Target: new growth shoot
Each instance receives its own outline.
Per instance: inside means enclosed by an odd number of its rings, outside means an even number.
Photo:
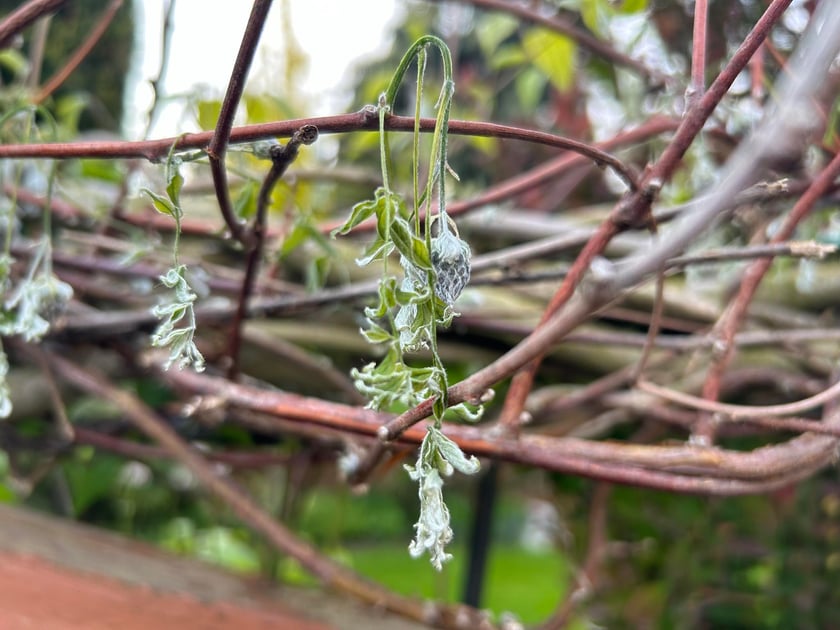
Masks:
[[[371,199],[356,204],[345,224],[335,232],[344,235],[367,218],[376,220],[376,237],[356,263],[362,266],[378,261],[384,265],[376,305],[365,309],[365,326],[360,332],[371,343],[386,346],[384,359],[352,371],[356,388],[369,399],[368,407],[379,409],[415,406],[433,397],[434,420],[423,441],[416,465],[406,467],[412,479],[419,483],[420,512],[415,538],[408,549],[415,558],[429,551],[432,563],[439,571],[451,556],[443,550],[452,537],[448,510],[442,498],[443,479],[456,469],[468,475],[479,471],[478,459],[466,457],[457,445],[440,432],[445,411],[467,420],[479,419],[482,409],[472,410],[463,404],[449,407],[447,402],[448,380],[446,370],[438,351],[437,326],[449,326],[456,314],[453,306],[470,278],[470,249],[446,211],[446,174],[452,172],[447,161],[448,124],[454,88],[451,54],[444,42],[435,36],[423,36],[414,43],[402,59],[386,91],[380,97],[378,106],[382,184]],[[413,196],[411,207],[392,189],[389,166],[391,158],[385,124],[407,69],[416,62],[417,71],[412,158]],[[425,185],[420,186],[420,115],[428,48],[439,50],[443,68],[443,82],[436,104],[436,116]],[[430,365],[420,367],[406,363],[406,355],[427,348],[433,357]],[[393,258],[398,258],[401,278],[393,272]]]

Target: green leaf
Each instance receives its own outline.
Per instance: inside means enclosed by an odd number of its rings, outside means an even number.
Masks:
[[[429,291],[425,289],[421,291],[413,290],[408,291],[403,289],[402,287],[397,287],[396,292],[395,290],[396,303],[403,306],[412,303],[416,303],[427,300],[429,296]]]
[[[580,10],[581,18],[588,29],[600,37],[604,37],[606,27],[615,16],[621,14],[631,14],[645,11],[648,6],[648,0],[625,0],[618,2],[611,0],[580,0]]]
[[[604,17],[604,9],[602,0],[581,0],[580,9],[581,17],[586,27],[592,32],[600,36],[602,35],[602,25]]]
[[[202,130],[210,130],[214,129],[217,123],[221,108],[221,102],[218,100],[202,100],[197,103],[197,121]]]
[[[374,215],[377,205],[377,201],[369,199],[355,204],[348,219],[341,227],[334,229],[331,233],[332,236],[346,234],[359,224]]]
[[[397,250],[413,263],[413,256],[411,240],[412,239],[411,228],[407,221],[401,218],[398,218],[392,222],[390,229],[390,235],[397,248]]]
[[[457,470],[464,474],[476,474],[480,469],[480,464],[478,459],[473,456],[467,458],[461,449],[456,443],[446,436],[438,429],[431,427],[429,429],[429,438],[433,440],[433,443],[442,457]]]
[[[333,262],[333,257],[328,256],[318,256],[308,262],[306,269],[306,291],[313,292],[324,287],[328,274]]]
[[[75,133],[78,131],[79,121],[82,114],[90,105],[91,101],[90,95],[73,92],[57,99],[55,106],[55,113],[58,123],[69,133]]]
[[[236,216],[240,218],[249,218],[255,215],[257,206],[259,186],[256,181],[248,181],[241,187],[233,201],[233,208]]]
[[[396,305],[396,279],[393,277],[388,277],[380,281],[378,291],[379,301],[376,308],[366,308],[365,311],[366,316],[371,319],[376,319],[384,317],[390,309]]]
[[[151,198],[154,208],[159,212],[171,216],[177,220],[181,218],[181,212],[180,208],[173,204],[171,200],[144,187],[141,191],[145,193]]]
[[[0,483],[0,503],[9,504],[17,503],[19,499],[17,495],[9,486],[4,483]]]
[[[404,205],[400,196],[380,186],[374,193],[374,199],[360,202],[354,205],[349,218],[341,227],[332,232],[333,236],[337,234],[345,234],[357,225],[375,214],[377,218],[377,226],[380,236],[387,239],[388,227],[396,215],[395,210],[400,210]]]
[[[180,206],[180,192],[184,183],[184,179],[180,172],[180,159],[174,158],[167,163],[166,173],[167,175],[167,182],[166,191],[169,198],[176,207]]]
[[[484,410],[484,406],[478,406],[473,410],[465,403],[460,403],[460,404],[448,407],[446,411],[447,415],[456,420],[464,422],[474,423],[482,418]]]
[[[831,147],[836,141],[838,133],[837,131],[840,126],[840,99],[835,99],[829,114],[829,118],[825,133],[823,137],[823,143]]]
[[[81,176],[112,183],[119,183],[124,181],[126,175],[121,163],[115,160],[110,160],[89,158],[79,160]]]
[[[431,258],[424,240],[412,234],[410,225],[404,218],[397,218],[392,222],[391,229],[391,236],[399,252],[404,256],[413,264],[420,269],[432,270]]]
[[[511,35],[515,32],[521,22],[513,17],[503,13],[493,13],[484,15],[479,21],[475,29],[475,35],[484,57],[489,58],[498,50],[500,44]]]
[[[626,14],[642,12],[648,9],[648,0],[623,0],[619,7],[619,11]]]
[[[528,58],[521,46],[517,44],[503,45],[489,60],[489,65],[490,69],[497,71],[520,66],[528,61]]]
[[[441,420],[446,410],[445,404],[442,398],[439,396],[433,401],[433,414],[434,418]]]
[[[392,335],[382,328],[377,325],[373,325],[368,328],[361,330],[361,333],[369,343],[376,344],[389,342],[393,340]]]
[[[519,103],[523,111],[534,111],[541,101],[546,84],[548,80],[545,74],[533,67],[527,67],[516,78],[514,85]]]
[[[576,43],[569,38],[554,32],[539,28],[529,30],[523,39],[523,47],[531,62],[544,73],[558,91],[564,92],[570,89],[574,81],[575,71]]]
[[[98,456],[94,457],[92,452],[84,449],[77,449],[69,459],[63,464],[63,470],[70,490],[75,516],[81,516],[98,501],[105,500],[114,493],[123,464],[118,458],[107,456]]]
[[[201,558],[235,571],[252,573],[258,571],[260,566],[259,556],[254,548],[241,539],[234,531],[223,527],[214,527],[201,533],[196,537],[195,546],[197,555]]]
[[[5,48],[0,53],[0,67],[4,68],[10,71],[13,76],[21,76],[28,68],[28,62],[25,56],[18,51],[12,48]]]
[[[282,99],[270,94],[245,94],[242,99],[247,115],[246,119],[249,124],[256,123],[262,123],[292,118],[295,116],[295,109]]]
[[[292,229],[283,241],[279,254],[281,260],[290,254],[298,247],[305,242],[311,237],[311,227],[308,223],[300,221],[296,221]]]

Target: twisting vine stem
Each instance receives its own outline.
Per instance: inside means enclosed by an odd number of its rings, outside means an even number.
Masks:
[[[428,551],[433,565],[439,569],[451,556],[443,551],[453,535],[449,522],[449,512],[442,498],[443,478],[457,469],[470,475],[479,469],[478,459],[465,457],[459,447],[441,432],[442,418],[448,407],[447,393],[449,386],[446,369],[437,348],[437,327],[449,325],[455,315],[453,305],[469,279],[470,250],[446,212],[447,136],[454,86],[451,54],[442,40],[433,36],[424,36],[417,40],[402,58],[386,90],[380,97],[377,109],[379,124],[382,186],[375,191],[374,199],[356,204],[346,222],[334,233],[343,234],[368,218],[375,218],[377,236],[358,263],[363,266],[377,260],[382,263],[384,271],[378,287],[379,304],[365,310],[367,325],[361,332],[369,342],[387,346],[385,358],[377,364],[370,363],[352,372],[357,389],[369,398],[369,408],[414,407],[426,400],[432,400],[433,422],[424,438],[416,465],[406,467],[411,477],[419,483],[420,517],[416,526],[417,534],[409,549],[414,557]],[[414,62],[418,66],[414,115],[412,159],[413,202],[410,211],[400,195],[392,189],[389,149],[386,122],[406,72]],[[422,193],[420,183],[420,135],[422,100],[428,49],[436,46],[442,59],[443,83],[437,102],[428,173]],[[416,367],[406,363],[406,354],[427,347],[432,355],[432,366]],[[389,257],[398,253],[403,275],[401,282],[389,272]],[[481,411],[472,412],[463,404],[452,410],[462,417],[476,420]],[[356,466],[346,461],[343,468],[352,477]],[[421,229],[421,209],[425,205],[425,214]],[[433,215],[432,199],[436,196],[436,211]]]

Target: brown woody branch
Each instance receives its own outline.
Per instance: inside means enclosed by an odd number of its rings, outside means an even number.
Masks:
[[[214,132],[202,132],[155,140],[84,142],[0,145],[0,158],[52,158],[61,159],[84,158],[144,158],[154,162],[163,159],[174,146],[176,151],[193,149],[204,150],[211,156],[214,150]],[[590,159],[596,164],[612,168],[631,189],[635,189],[637,176],[632,169],[616,157],[593,145],[549,133],[506,125],[485,122],[449,120],[449,132],[456,135],[491,137],[520,140],[575,152]],[[378,131],[378,118],[371,109],[363,109],[356,113],[282,121],[242,126],[231,130],[229,136],[230,143],[243,143],[279,137],[290,137],[302,127],[315,126],[321,134]],[[409,132],[414,130],[414,117],[391,115],[386,118],[385,130]],[[429,133],[434,131],[435,119],[423,117],[420,121],[420,131]],[[666,131],[674,126],[659,119],[654,130]],[[623,138],[619,143],[631,141]]]
[[[244,91],[245,83],[272,0],[254,0],[251,13],[245,30],[221,107],[216,127],[206,151],[209,158],[216,194],[222,215],[232,236],[236,239],[244,243],[245,237],[243,227],[235,216],[231,202],[224,159],[231,134],[235,113]]]
[[[708,92],[687,111],[682,123],[660,158],[644,177],[642,188],[631,192],[617,206],[580,253],[542,315],[538,326],[544,326],[569,300],[595,257],[600,255],[613,238],[623,230],[647,227],[655,231],[650,208],[655,196],[675,171],[682,157],[737,76],[742,71],[757,48],[769,33],[770,29],[779,19],[791,0],[775,0],[760,19],[726,66],[711,85]],[[507,431],[515,431],[541,362],[542,354],[537,354],[529,363],[517,372],[512,381],[506,397],[499,422]]]
[[[8,47],[12,39],[21,31],[40,18],[59,9],[68,0],[30,0],[8,15],[0,23],[0,49]]]
[[[123,0],[112,0],[104,10],[102,14],[86,39],[70,56],[62,67],[41,87],[33,98],[33,103],[40,104],[60,86],[72,73],[90,52],[103,35],[123,4]]]
[[[328,586],[366,602],[415,620],[445,628],[463,627],[463,621],[470,627],[477,627],[485,620],[480,612],[465,606],[454,607],[432,604],[396,594],[381,586],[364,578],[326,556],[269,515],[240,487],[228,478],[219,476],[201,452],[189,445],[149,407],[133,394],[119,388],[102,375],[82,368],[54,353],[46,357],[51,366],[65,381],[82,390],[98,396],[116,405],[139,430],[157,442],[168,454],[190,470],[204,487],[231,508],[238,517],[261,535],[276,549],[293,557],[304,567]],[[40,355],[44,351],[30,346],[25,351],[31,355]]]
[[[486,426],[457,426],[446,427],[446,433],[466,451],[476,455],[614,482],[696,494],[734,495],[764,492],[806,477],[831,462],[837,438],[812,435],[798,436],[784,443],[762,448],[752,452],[729,451],[718,448],[699,448],[691,445],[661,446],[600,442],[571,438],[524,434],[514,441],[488,431]],[[288,431],[296,422],[304,426],[321,426],[363,436],[376,436],[393,415],[284,392],[268,391],[253,386],[234,383],[220,378],[184,371],[160,372],[164,380],[186,393],[218,396],[232,407],[284,419],[284,424],[277,431]],[[415,445],[421,443],[427,429],[423,424],[407,428],[398,439],[398,444]],[[825,426],[838,427],[840,417],[836,413]],[[262,429],[269,431],[269,425],[264,423]]]

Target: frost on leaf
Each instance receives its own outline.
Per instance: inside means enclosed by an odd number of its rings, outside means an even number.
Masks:
[[[442,570],[442,564],[453,557],[445,551],[445,547],[453,539],[453,532],[450,526],[450,514],[443,498],[443,477],[451,475],[455,469],[465,474],[475,474],[481,467],[476,457],[467,457],[456,443],[449,439],[437,427],[431,426],[424,438],[415,466],[405,466],[411,478],[419,483],[420,515],[415,526],[416,536],[409,546],[410,556],[417,558],[427,551],[433,566],[438,570]]]
[[[191,365],[198,372],[203,371],[205,366],[204,358],[194,342],[196,324],[193,306],[197,296],[186,280],[186,266],[179,265],[160,277],[161,282],[168,288],[173,290],[169,300],[152,308],[152,314],[161,321],[151,337],[151,346],[169,349],[170,354],[164,366],[167,371],[174,363],[181,369]],[[177,327],[183,320],[186,325]]]

